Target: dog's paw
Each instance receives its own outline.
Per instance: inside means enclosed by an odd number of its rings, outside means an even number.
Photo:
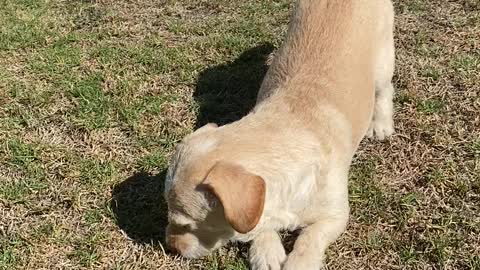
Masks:
[[[282,265],[286,259],[286,255],[284,249],[282,245],[272,244],[273,245],[263,247],[265,249],[259,250],[254,251],[250,250],[250,264],[252,270],[281,270]]]
[[[320,270],[324,265],[323,266],[323,261],[322,259],[317,257],[318,256],[312,256],[311,254],[299,253],[294,250],[288,257],[282,269],[283,270]]]
[[[393,120],[388,118],[383,118],[385,119],[374,119],[371,123],[366,135],[369,138],[374,138],[374,137],[380,140],[383,140],[394,133],[394,129]]]
[[[286,258],[285,250],[279,238],[275,238],[270,239],[264,239],[260,242],[256,242],[251,246],[250,250],[250,254],[249,258],[251,267],[252,270],[281,270],[282,265]]]

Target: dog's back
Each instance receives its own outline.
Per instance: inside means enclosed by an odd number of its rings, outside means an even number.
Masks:
[[[284,104],[286,99],[292,111],[299,111],[303,114],[314,114],[317,109],[325,104],[333,105],[339,112],[343,114],[351,126],[352,130],[352,143],[357,145],[365,133],[371,120],[374,105],[375,93],[375,70],[380,57],[379,52],[392,34],[393,20],[393,8],[390,1],[384,0],[300,0],[289,27],[289,33],[284,44],[276,55],[263,83],[257,101],[257,105],[274,96]],[[267,103],[276,103],[271,100]]]

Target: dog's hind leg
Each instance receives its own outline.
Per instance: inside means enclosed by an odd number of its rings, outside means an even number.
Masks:
[[[395,54],[394,54],[393,23],[393,10],[392,12],[392,17],[389,21],[385,31],[385,36],[380,48],[377,58],[377,63],[375,71],[375,97],[376,97],[373,116],[367,135],[369,137],[375,137],[382,140],[393,134],[394,130],[393,113],[393,100],[394,88],[392,83],[392,79],[394,71]]]

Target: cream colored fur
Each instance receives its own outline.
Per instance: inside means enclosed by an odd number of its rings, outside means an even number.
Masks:
[[[321,268],[326,249],[345,229],[349,214],[347,180],[351,159],[365,134],[382,139],[393,133],[392,104],[393,87],[391,83],[394,63],[393,30],[393,8],[390,0],[300,0],[293,15],[285,42],[275,55],[260,90],[254,110],[239,121],[220,127],[207,125],[186,137],[178,147],[167,174],[165,195],[169,206],[169,225],[167,229],[167,243],[185,257],[200,257],[230,241],[251,241],[250,260],[252,269],[293,269],[312,270]],[[237,174],[240,182],[255,179],[249,190],[260,182],[265,184],[264,204],[253,203],[260,195],[242,191],[243,185],[235,185],[230,197],[225,186],[215,187],[230,182]],[[279,230],[292,230],[303,228],[291,254],[286,255],[278,234]],[[253,218],[236,223],[235,218],[243,214],[229,211],[237,204],[245,209],[253,205],[250,217],[258,212],[259,221]],[[246,228],[254,221],[254,228],[242,234],[231,227]],[[231,167],[235,172],[213,175],[212,171],[224,171]],[[228,209],[220,206],[232,197],[237,199],[228,203]],[[229,164],[217,169],[218,163]],[[230,181],[222,181],[221,177],[228,177]]]

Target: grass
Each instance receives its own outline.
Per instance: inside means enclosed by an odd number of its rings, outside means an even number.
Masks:
[[[265,71],[264,58],[282,41],[292,4],[291,0],[267,1],[250,0],[234,1],[215,0],[147,1],[83,1],[3,0],[0,6],[0,174],[0,269],[46,269],[55,268],[82,269],[248,269],[246,245],[235,245],[222,249],[202,260],[187,260],[168,254],[162,247],[166,218],[166,208],[161,196],[163,179],[168,159],[178,141],[198,126],[207,122],[227,123],[238,119],[250,109]],[[350,181],[351,220],[347,232],[328,250],[328,269],[480,269],[480,124],[478,114],[480,101],[479,6],[476,1],[405,0],[395,1],[397,62],[395,82],[396,135],[387,142],[363,141],[352,167]]]

